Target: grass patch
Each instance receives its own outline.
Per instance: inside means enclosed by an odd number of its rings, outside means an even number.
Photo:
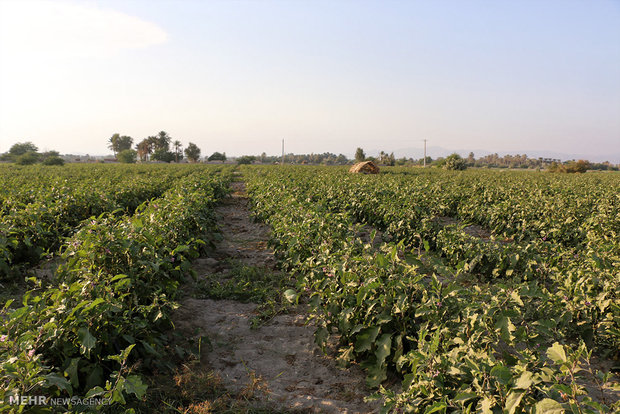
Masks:
[[[249,266],[234,260],[228,260],[227,265],[231,267],[229,273],[216,273],[203,276],[197,283],[195,294],[196,298],[224,299],[233,300],[245,303],[254,303],[259,305],[257,310],[258,314],[252,321],[252,326],[257,327],[281,313],[285,312],[291,305],[283,296],[284,291],[295,286],[295,280],[287,273],[273,270],[263,266]]]
[[[248,371],[247,385],[237,393],[230,393],[223,385],[220,376],[207,368],[197,358],[184,363],[171,374],[159,375],[151,378],[149,390],[145,399],[134,408],[137,413],[158,413],[203,414],[212,413],[235,414],[265,414],[286,413],[286,411],[273,409],[260,402],[260,397],[269,392],[265,381],[252,371]]]

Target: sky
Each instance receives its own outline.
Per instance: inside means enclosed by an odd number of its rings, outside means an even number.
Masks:
[[[620,0],[405,1],[285,0],[274,1],[162,0],[74,1],[0,0],[0,154],[17,142],[32,141],[42,150],[57,150],[62,153],[109,154],[108,140],[115,132],[133,137],[135,143],[162,130],[181,143],[197,143],[205,156],[215,151],[229,154],[280,154],[282,138],[289,153],[343,153],[351,157],[357,147],[394,152],[397,157],[407,148],[422,148],[424,138],[429,145],[456,150],[483,150],[493,152],[542,151],[592,155],[620,163]]]

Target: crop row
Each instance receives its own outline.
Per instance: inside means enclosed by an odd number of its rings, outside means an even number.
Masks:
[[[4,322],[0,330],[0,375],[2,383],[0,398],[7,410],[10,396],[27,395],[97,397],[109,399],[115,404],[125,404],[132,393],[141,398],[146,388],[139,375],[132,371],[136,365],[144,372],[154,369],[162,353],[171,326],[170,315],[175,306],[174,299],[179,284],[190,271],[190,261],[216,230],[212,205],[228,192],[229,173],[213,174],[213,169],[200,169],[179,180],[161,197],[139,206],[133,216],[104,215],[89,220],[66,243],[61,258],[64,263],[58,270],[53,287],[40,287],[24,294],[22,307],[15,309],[7,302],[0,316]]]
[[[46,167],[38,165],[26,166],[20,166],[12,165],[0,165],[0,216],[23,208],[31,203],[47,199],[52,200],[61,198],[84,187],[88,188],[118,186],[134,179],[142,181],[154,180],[159,181],[162,176],[168,176],[172,179],[180,178],[188,174],[191,169],[186,165],[116,165],[86,164],[69,164],[63,167]]]
[[[193,168],[148,169],[140,166],[116,170],[94,166],[77,166],[72,168],[44,169],[39,166],[17,168],[9,178],[10,170],[4,169],[0,170],[7,176],[3,186],[6,194],[11,193],[5,197],[4,213],[0,218],[0,278],[19,271],[15,267],[23,263],[36,263],[45,251],[57,248],[64,237],[70,235],[84,219],[107,212],[117,211],[124,214],[132,214],[135,209],[145,201],[159,196],[171,186],[175,181],[192,172]]]
[[[384,237],[402,242],[409,248],[423,245],[441,254],[447,264],[486,280],[504,279],[537,280],[565,301],[572,314],[572,335],[581,337],[590,345],[596,344],[611,350],[620,349],[620,313],[618,289],[620,282],[619,262],[620,244],[615,236],[620,220],[615,212],[620,206],[620,202],[612,184],[599,188],[595,180],[590,183],[589,193],[602,195],[599,204],[592,206],[592,216],[582,221],[579,227],[574,219],[576,232],[587,234],[587,238],[575,246],[565,244],[557,239],[516,237],[509,239],[492,233],[483,238],[467,232],[464,225],[452,224],[446,225],[442,219],[448,204],[454,204],[461,195],[484,183],[490,188],[489,192],[509,194],[512,203],[525,209],[529,199],[518,188],[527,187],[529,181],[541,180],[538,176],[520,172],[515,176],[504,173],[472,172],[464,178],[452,173],[431,172],[427,175],[406,175],[358,176],[335,174],[329,170],[290,169],[280,174],[287,178],[287,190],[320,205],[328,211],[350,213],[358,222],[370,225],[384,232]],[[574,197],[573,191],[584,192],[582,187],[575,191],[563,181],[549,186],[556,189],[554,197]],[[541,208],[537,210],[540,222],[553,223],[553,219],[544,216],[545,210]],[[470,204],[471,214],[476,214],[477,207],[484,210],[487,205]],[[569,209],[562,213],[569,217],[573,214]],[[460,182],[458,187],[451,185],[451,181]],[[519,176],[524,183],[516,181]]]
[[[449,411],[471,412],[475,409],[486,413],[501,410],[511,413],[571,410],[575,412],[606,412],[611,410],[603,385],[610,375],[595,370],[590,364],[590,353],[585,341],[573,337],[575,325],[592,325],[592,317],[580,313],[589,312],[604,315],[607,325],[596,324],[596,330],[619,324],[610,319],[615,300],[593,302],[589,308],[574,309],[578,304],[556,286],[538,278],[506,278],[485,282],[435,256],[425,266],[418,255],[405,249],[405,241],[384,243],[379,250],[360,236],[368,230],[355,208],[369,191],[363,185],[358,186],[358,193],[349,193],[346,183],[357,180],[388,179],[388,175],[377,178],[350,178],[342,172],[286,169],[247,169],[248,188],[255,214],[271,226],[274,246],[282,265],[299,274],[299,293],[310,298],[318,326],[316,342],[323,345],[330,334],[340,335],[340,360],[345,363],[356,359],[367,369],[369,386],[378,386],[391,370],[403,378],[401,392],[379,388],[379,395],[384,398],[384,410],[420,412]],[[372,209],[388,228],[400,215],[387,199]],[[432,209],[424,204],[411,204],[409,209]],[[597,384],[594,391],[584,388],[586,383]],[[586,394],[599,394],[598,403]]]
[[[432,214],[454,217],[481,225],[489,229],[495,236],[525,241],[543,238],[569,246],[579,245],[591,237],[598,237],[607,232],[620,230],[617,218],[620,211],[620,181],[616,174],[593,174],[573,176],[565,176],[528,172],[503,172],[474,170],[463,172],[429,171],[421,170],[416,173],[398,174],[399,170],[395,169],[393,179],[386,189],[402,194],[408,194],[403,201],[413,202],[430,210]],[[368,177],[360,180],[365,183],[373,179]],[[352,177],[353,182],[359,180]]]

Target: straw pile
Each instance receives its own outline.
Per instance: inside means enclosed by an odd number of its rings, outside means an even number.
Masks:
[[[371,161],[367,161],[363,162],[357,163],[350,168],[349,172],[355,173],[374,174],[378,174],[379,172],[379,168]]]

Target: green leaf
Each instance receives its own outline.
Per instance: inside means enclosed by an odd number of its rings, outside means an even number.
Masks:
[[[375,388],[379,386],[387,377],[386,371],[387,371],[386,367],[381,367],[377,365],[369,367],[366,382],[369,388]]]
[[[409,373],[409,374],[404,375],[402,383],[402,389],[406,391],[406,390],[410,388],[413,381],[415,379],[415,375],[413,373]]]
[[[368,327],[370,328],[363,329],[357,336],[355,344],[355,350],[358,352],[369,351],[379,332],[379,327]]]
[[[112,401],[124,405],[126,404],[126,401],[121,391],[117,389],[113,389],[112,392]]]
[[[423,414],[430,414],[438,411],[445,410],[447,407],[446,403],[442,401],[438,402],[437,402],[431,406],[426,408],[426,409]]]
[[[100,304],[105,302],[104,299],[100,298],[98,298],[93,301],[87,306],[84,307],[83,312],[85,312],[91,309]]]
[[[102,384],[103,382],[103,370],[100,366],[96,366],[91,368],[91,370],[86,379],[86,382],[85,389],[89,389],[96,386],[98,384]]]
[[[110,282],[113,282],[117,280],[128,278],[128,276],[124,274],[118,274],[110,279]]]
[[[520,392],[516,392],[512,391],[507,395],[504,410],[506,412],[508,412],[508,414],[514,414],[522,399],[525,393],[524,391]]]
[[[105,394],[105,390],[101,387],[100,386],[96,386],[88,391],[86,394],[85,399],[87,399]]]
[[[564,347],[557,342],[555,342],[552,346],[547,349],[546,353],[548,357],[552,360],[557,363],[562,363],[567,361],[567,358],[565,352]]]
[[[463,393],[458,393],[454,398],[453,400],[456,402],[465,402],[472,399],[477,398],[477,394],[475,393],[471,393],[461,392]]]
[[[128,346],[122,351],[121,356],[122,360],[126,360],[134,347],[135,347],[135,344],[131,344]]]
[[[96,338],[89,332],[88,328],[83,327],[78,330],[78,339],[81,345],[80,349],[81,353],[87,355],[85,356],[90,357],[90,352],[94,347],[96,343]]]
[[[511,370],[501,365],[496,365],[490,372],[491,376],[496,377],[497,381],[504,385],[508,384],[512,378],[512,375]]]
[[[145,395],[148,387],[147,385],[143,383],[140,377],[136,375],[131,375],[126,378],[124,386],[126,392],[135,394],[139,398]]]
[[[504,341],[509,343],[513,341],[515,337],[511,334],[516,330],[509,317],[503,316],[496,323],[495,327],[500,330],[500,335]]]
[[[382,366],[385,360],[389,355],[391,351],[391,338],[392,334],[383,334],[377,342],[376,344],[377,348],[375,354],[377,358],[377,365]]]
[[[50,373],[45,376],[46,386],[50,387],[55,386],[62,390],[66,391],[71,393],[72,389],[71,385],[68,380],[57,373]]]
[[[565,410],[562,405],[558,402],[548,398],[545,398],[537,403],[534,408],[535,408],[535,414],[544,414],[542,413],[551,414],[564,414]]]
[[[78,365],[81,358],[72,358],[70,363],[66,370],[64,371],[68,377],[73,387],[78,388],[79,386],[79,382]]]
[[[189,250],[190,249],[189,246],[185,245],[181,245],[179,246],[173,250],[172,254],[173,256],[179,253],[185,252]]]

